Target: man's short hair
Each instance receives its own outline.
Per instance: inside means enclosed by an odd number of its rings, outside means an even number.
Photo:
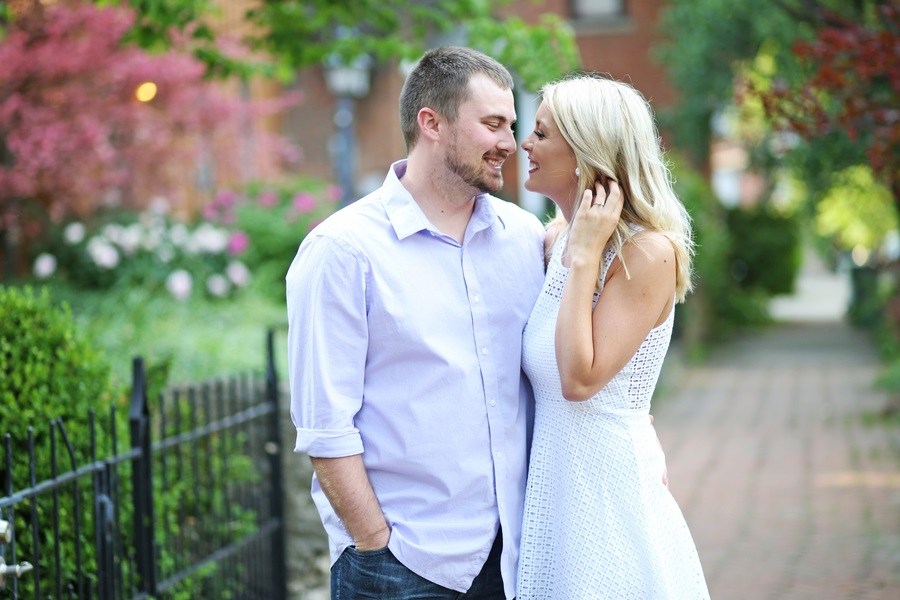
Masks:
[[[448,46],[431,49],[423,55],[405,81],[400,97],[400,119],[401,127],[408,152],[417,144],[419,133],[417,115],[423,107],[431,108],[452,122],[457,118],[460,106],[468,99],[469,89],[468,84],[473,75],[484,74],[504,89],[513,89],[514,81],[508,70],[497,61],[478,51],[466,47]]]

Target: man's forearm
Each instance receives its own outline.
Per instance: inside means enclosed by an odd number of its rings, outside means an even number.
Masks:
[[[381,509],[380,504],[369,481],[361,455],[338,458],[325,458],[309,457],[321,487],[336,513],[340,517],[359,550],[373,550],[387,545],[390,533],[390,529]]]

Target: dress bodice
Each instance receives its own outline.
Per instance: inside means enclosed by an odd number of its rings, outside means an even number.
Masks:
[[[555,329],[562,295],[570,270],[562,264],[562,256],[569,234],[564,231],[555,243],[548,265],[545,282],[525,329],[523,351],[523,367],[531,382],[538,402],[567,402],[562,395],[555,349]],[[674,319],[674,308],[663,323],[652,329],[632,358],[619,373],[590,399],[583,403],[583,410],[598,410],[628,415],[649,413],[651,400],[671,338]],[[616,255],[611,246],[604,253],[601,274],[601,282]],[[594,306],[602,293],[602,287],[594,295]]]

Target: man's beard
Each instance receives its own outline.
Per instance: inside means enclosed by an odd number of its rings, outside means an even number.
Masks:
[[[487,170],[482,162],[476,165],[463,163],[459,158],[458,140],[454,133],[448,153],[445,159],[445,165],[450,171],[458,176],[467,184],[483,193],[495,193],[501,190],[503,185],[502,174],[494,175]],[[502,160],[506,157],[496,157]]]

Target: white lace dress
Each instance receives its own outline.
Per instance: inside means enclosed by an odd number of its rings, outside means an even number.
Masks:
[[[710,598],[696,549],[680,509],[662,481],[666,461],[648,417],[651,399],[671,337],[674,311],[663,324],[652,330],[628,365],[591,399],[583,402],[568,401],[562,397],[554,346],[555,328],[562,291],[569,271],[559,260],[567,237],[564,233],[556,243],[543,288],[524,331],[523,365],[535,391],[536,405],[534,432],[528,478],[518,578],[518,599],[694,600]],[[610,250],[604,257],[604,273],[614,257]]]

